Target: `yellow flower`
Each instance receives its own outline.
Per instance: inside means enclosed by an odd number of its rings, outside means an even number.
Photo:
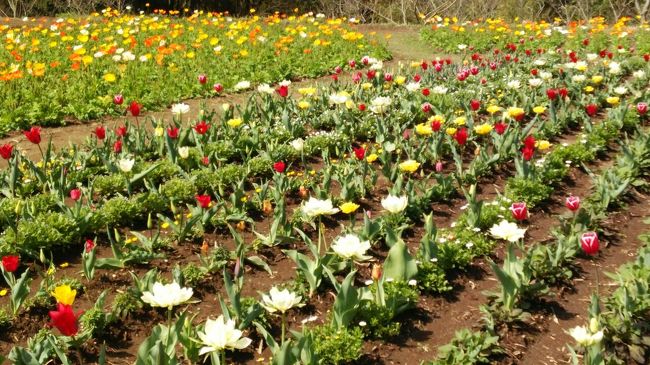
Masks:
[[[161,226],[161,228],[166,229],[170,227],[168,226],[170,226],[168,222],[164,222]]]
[[[522,108],[516,107],[509,107],[507,110],[507,115],[512,118],[516,118],[524,114],[525,112]]]
[[[536,142],[536,147],[541,151],[543,151],[549,149],[552,145],[549,141],[545,140],[541,140]]]
[[[352,202],[347,202],[342,204],[339,207],[341,211],[345,214],[348,214],[353,213],[361,206]]]
[[[492,115],[502,109],[499,106],[495,105],[489,105],[486,110]]]
[[[69,266],[69,263],[67,262],[65,262],[61,264],[60,265],[61,268],[65,268]]]
[[[466,118],[462,116],[458,117],[457,116],[454,120],[454,123],[459,126],[462,126],[466,124]]]
[[[598,84],[602,82],[603,80],[603,76],[599,75],[595,75],[593,76],[592,76],[591,80],[594,84]]]
[[[244,122],[239,118],[235,118],[228,120],[227,123],[230,127],[235,128],[241,125]]]
[[[402,76],[398,76],[394,78],[396,85],[401,85],[405,83],[406,79],[406,77]]]
[[[307,87],[305,88],[299,88],[298,90],[299,94],[303,95],[304,96],[311,96],[315,94],[317,90],[316,89],[315,87]]]
[[[415,130],[416,134],[423,136],[428,136],[434,133],[430,124],[426,124],[422,123],[417,125],[416,124]]]
[[[611,96],[613,97],[607,97],[606,99],[607,103],[613,106],[615,106],[619,104],[620,100],[620,98],[616,96]]]
[[[419,168],[420,164],[420,163],[414,160],[409,159],[399,164],[399,167],[400,171],[413,173],[414,172]]]
[[[543,106],[537,106],[533,108],[533,112],[536,114],[541,114],[545,112],[546,108]]]
[[[368,163],[371,163],[377,160],[378,156],[377,154],[373,153],[369,155],[368,155],[366,159]]]
[[[75,299],[77,291],[72,289],[69,285],[65,284],[63,285],[57,286],[51,294],[55,298],[58,303],[65,305],[72,305]]]
[[[452,136],[456,133],[457,129],[452,127],[448,127],[450,128],[446,128],[445,132],[449,135]]]
[[[112,73],[108,73],[104,75],[103,78],[105,82],[111,83],[116,81],[116,75]]]
[[[362,89],[367,90],[371,88],[373,84],[365,82],[367,83],[365,83],[361,84]]]
[[[475,126],[474,126],[474,131],[479,135],[485,135],[491,132],[493,128],[491,124],[485,123]]]
[[[7,294],[8,290],[7,289],[4,289],[0,290],[0,297],[3,296],[5,296]]]
[[[164,128],[161,126],[157,126],[154,131],[154,135],[158,137],[162,137],[164,134]]]
[[[301,101],[298,103],[298,107],[303,110],[304,110],[309,108],[311,104],[309,102],[305,101]]]
[[[440,115],[434,115],[428,119],[429,124],[431,124],[435,121],[437,121],[441,124],[445,122],[445,120],[444,116]]]

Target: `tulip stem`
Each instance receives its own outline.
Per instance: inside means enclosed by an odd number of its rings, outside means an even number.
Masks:
[[[281,312],[281,344],[284,344],[285,338],[285,312]]]
[[[222,353],[220,354],[221,358],[221,365],[226,365],[226,355],[225,350],[220,352]]]

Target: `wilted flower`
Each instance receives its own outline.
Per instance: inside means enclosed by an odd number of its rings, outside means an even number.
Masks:
[[[154,307],[162,307],[170,310],[175,306],[182,304],[189,300],[193,294],[192,288],[185,287],[181,288],[179,284],[175,282],[168,284],[163,284],[159,282],[154,283],[151,291],[145,291],[141,297],[142,301]]]

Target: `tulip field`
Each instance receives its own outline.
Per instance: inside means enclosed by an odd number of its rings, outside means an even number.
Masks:
[[[0,48],[0,130],[10,136],[0,141],[0,258],[0,363],[23,364],[537,364],[649,364],[650,358],[650,235],[648,201],[650,194],[650,25],[627,17],[611,23],[599,18],[570,24],[492,19],[463,22],[438,16],[425,20],[413,35],[429,58],[405,59],[401,37],[397,42],[346,19],[329,19],[321,14],[256,16],[239,19],[208,13],[176,18],[173,14],[127,15],[109,10],[83,18],[35,20],[22,25],[0,25],[4,48]],[[76,136],[50,138],[50,131],[83,135],[85,142],[67,143]]]

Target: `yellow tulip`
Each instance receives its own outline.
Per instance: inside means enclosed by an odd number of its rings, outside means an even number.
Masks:
[[[495,105],[489,105],[486,110],[492,115],[502,109],[499,106]]]
[[[361,206],[353,202],[347,202],[342,204],[339,207],[341,211],[345,214],[350,214],[355,212],[355,211]]]
[[[414,160],[408,160],[399,164],[399,167],[400,171],[405,172],[413,173],[414,172],[419,168],[420,164],[420,163]]]
[[[378,156],[377,154],[373,153],[366,157],[367,162],[370,163],[371,163],[377,160]]]
[[[69,285],[65,284],[63,285],[57,286],[51,294],[55,298],[58,303],[65,305],[72,305],[75,299],[77,291],[72,289]]]
[[[537,141],[536,145],[539,150],[542,151],[549,149],[552,145],[549,141],[545,140],[539,140],[541,141]]]
[[[474,131],[479,135],[485,135],[491,132],[493,128],[491,124],[485,123],[475,126],[474,126]]]
[[[239,118],[234,118],[229,120],[228,119],[227,123],[230,127],[235,128],[236,128],[242,124],[244,122]]]
[[[606,99],[607,103],[613,106],[615,106],[619,104],[620,100],[620,98],[615,96],[611,97],[607,97]]]
[[[545,112],[546,108],[543,106],[537,106],[533,108],[533,112],[536,114],[541,114]]]
[[[416,125],[415,130],[416,134],[423,136],[429,136],[433,134],[433,131],[430,124],[426,124],[423,123]]]

